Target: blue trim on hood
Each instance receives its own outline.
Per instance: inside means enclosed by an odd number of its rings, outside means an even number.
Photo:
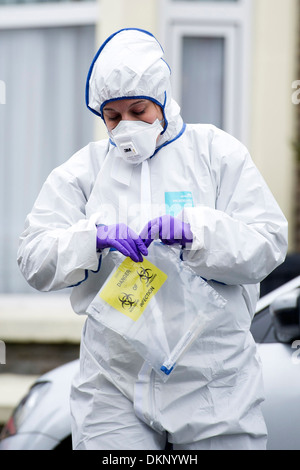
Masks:
[[[147,34],[155,39],[161,48],[164,53],[164,50],[159,42],[153,34],[146,30],[138,28],[123,28],[114,33],[108,37],[100,47],[95,56],[90,67],[88,72],[85,90],[85,100],[87,108],[93,113],[103,119],[101,115],[101,110],[100,113],[95,110],[88,105],[89,101],[89,83],[90,79],[95,63],[103,49],[110,40],[115,36],[120,33],[124,31],[128,31],[133,30],[141,32]],[[170,70],[169,65],[164,61],[168,66]]]
[[[100,108],[100,112],[99,116],[104,120],[103,111],[104,106],[109,103],[126,99],[145,99],[153,102],[159,106],[161,109],[162,107],[163,115],[164,119],[166,120],[164,113],[164,110],[166,101],[166,97],[165,98],[164,104],[160,103],[159,101],[154,98],[148,96],[142,95],[138,95],[134,96],[123,96],[115,98],[110,99],[103,102]],[[165,97],[166,93],[165,91]]]
[[[103,109],[106,104],[112,102],[127,99],[145,99],[153,102],[159,106],[162,110],[164,122],[165,123],[164,128],[161,134],[162,136],[167,129],[168,125],[168,121],[166,117],[165,110],[165,108],[167,100],[167,95],[165,90],[164,94],[165,96],[164,103],[162,104],[157,100],[151,97],[142,95],[132,96],[126,96],[115,98],[109,99],[111,100],[106,100],[101,106],[100,110],[100,114],[98,114],[102,119],[105,124],[106,125],[103,114]]]
[[[186,124],[184,121],[183,124],[181,131],[172,139],[168,141],[167,141],[157,148],[154,153],[150,158],[154,157],[159,150],[169,144],[175,141],[182,136],[186,129]]]

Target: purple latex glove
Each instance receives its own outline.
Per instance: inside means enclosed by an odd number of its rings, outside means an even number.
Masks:
[[[187,243],[191,243],[193,240],[193,235],[190,229],[190,225],[181,221],[180,219],[173,217],[169,215],[164,215],[149,221],[142,230],[140,234],[141,239],[144,241],[146,246],[149,247],[149,246],[153,240],[158,238],[164,243],[168,245],[179,244],[184,247]]]
[[[142,255],[147,256],[148,251],[142,239],[129,227],[123,223],[106,226],[102,225],[97,226],[97,250],[102,250],[106,248],[114,248],[124,255],[130,257],[134,262],[143,261]]]

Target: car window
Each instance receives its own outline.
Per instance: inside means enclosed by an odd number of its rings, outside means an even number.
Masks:
[[[251,328],[251,332],[254,338],[257,343],[275,343],[277,342],[272,321],[269,310],[269,306],[267,308],[256,314],[252,322]]]

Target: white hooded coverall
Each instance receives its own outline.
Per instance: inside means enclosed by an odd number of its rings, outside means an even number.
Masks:
[[[266,443],[266,428],[260,407],[263,396],[261,365],[253,338],[249,331],[259,293],[259,283],[284,260],[287,248],[287,222],[245,147],[233,137],[211,125],[184,125],[179,107],[171,97],[169,68],[163,59],[163,49],[149,32],[131,28],[114,33],[99,49],[89,71],[86,92],[87,106],[101,118],[103,106],[110,100],[141,97],[149,99],[161,106],[165,123],[155,154],[141,164],[133,165],[124,161],[111,139],[90,143],[49,175],[25,223],[25,229],[20,238],[18,261],[21,271],[30,285],[41,291],[57,290],[72,286],[71,301],[75,313],[83,315],[114,266],[108,249],[101,254],[96,252],[96,224],[110,224],[124,222],[138,233],[149,219],[166,213],[166,203],[180,195],[188,198],[188,207],[183,208],[184,221],[189,223],[194,237],[191,248],[183,250],[183,261],[228,300],[217,328],[199,337],[181,359],[165,384],[125,340],[88,314],[83,331],[80,356],[80,372],[74,380],[71,396],[74,449],[164,449],[167,436],[175,449],[262,449]]]

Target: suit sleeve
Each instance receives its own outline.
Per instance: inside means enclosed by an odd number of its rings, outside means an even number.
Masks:
[[[47,291],[60,289],[78,284],[86,278],[88,270],[98,270],[99,256],[96,251],[96,221],[93,217],[87,218],[85,214],[85,206],[87,199],[86,188],[88,180],[93,181],[93,176],[87,169],[81,180],[71,169],[73,167],[69,164],[57,168],[49,176],[43,186],[30,214],[26,218],[24,230],[20,238],[17,260],[22,274],[30,285],[38,290]],[[76,168],[78,159],[74,158],[74,164]]]
[[[254,164],[246,148],[235,139],[227,134],[220,132],[213,139],[210,146],[210,152],[212,175],[216,182],[216,199],[214,208],[203,206],[185,209],[183,215],[184,220],[190,223],[195,240],[189,250],[184,250],[183,258],[195,271],[208,280],[216,280],[230,285],[259,283],[271,272],[284,261],[287,250],[287,221],[261,175]]]

